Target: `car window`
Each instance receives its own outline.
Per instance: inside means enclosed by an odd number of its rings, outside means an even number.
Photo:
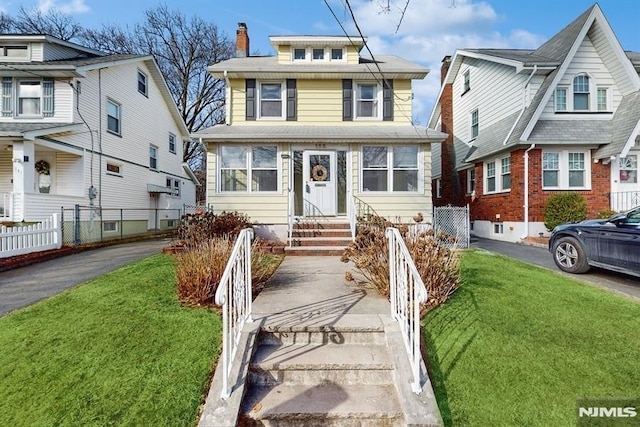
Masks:
[[[636,208],[628,213],[627,216],[627,223],[636,224],[640,224],[640,208]]]

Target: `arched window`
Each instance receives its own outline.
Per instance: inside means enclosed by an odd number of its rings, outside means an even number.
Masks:
[[[574,78],[573,83],[573,104],[574,110],[589,110],[589,99],[590,95],[589,90],[589,77],[586,75],[579,75]]]

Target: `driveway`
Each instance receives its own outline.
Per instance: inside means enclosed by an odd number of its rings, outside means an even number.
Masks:
[[[0,273],[0,316],[17,309],[24,307],[99,276],[125,265],[157,253],[170,242],[170,239],[154,239],[93,249],[16,269]]]
[[[608,289],[614,292],[620,293],[640,300],[640,279],[630,276],[596,268],[592,268],[588,273],[577,275],[565,273],[558,269],[554,262],[551,254],[547,248],[506,242],[488,239],[478,238],[471,246],[520,260],[552,270],[577,280]]]

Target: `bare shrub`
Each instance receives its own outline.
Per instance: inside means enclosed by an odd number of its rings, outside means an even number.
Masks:
[[[218,237],[227,237],[234,238],[239,234],[242,229],[253,227],[246,214],[235,212],[224,212],[217,215],[211,212],[202,212],[194,214],[187,214],[182,217],[180,226],[178,228],[178,237],[187,247],[194,248],[204,243],[210,239]]]
[[[459,286],[459,254],[444,246],[439,244],[432,231],[424,232],[413,235],[409,234],[407,225],[394,225],[381,218],[371,220],[369,225],[361,226],[354,242],[350,243],[341,258],[343,262],[353,262],[355,268],[365,280],[374,285],[381,294],[388,298],[390,293],[389,286],[389,259],[388,244],[385,234],[386,227],[391,226],[398,228],[405,241],[410,254],[423,281],[428,293],[428,300],[422,307],[424,312],[446,301]],[[349,271],[346,276],[346,280],[352,280],[353,276]]]
[[[227,236],[210,239],[176,256],[176,277],[178,298],[184,305],[214,305],[215,294],[235,244],[235,240]],[[266,282],[273,274],[284,257],[257,250],[254,244],[252,248],[252,290],[254,299]]]

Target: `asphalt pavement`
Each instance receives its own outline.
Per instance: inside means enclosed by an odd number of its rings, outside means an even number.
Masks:
[[[505,242],[488,239],[478,238],[472,243],[472,247],[478,248],[520,260],[557,272],[573,279],[581,281],[591,285],[598,286],[629,297],[640,300],[640,278],[613,272],[607,270],[596,268],[591,268],[587,274],[571,274],[562,272],[554,263],[552,255],[546,247],[535,246],[515,243]]]
[[[119,244],[88,250],[15,269],[6,271],[0,273],[0,316],[17,309],[27,306],[109,272],[130,263],[160,252],[164,246],[168,245],[171,240],[164,238]]]

